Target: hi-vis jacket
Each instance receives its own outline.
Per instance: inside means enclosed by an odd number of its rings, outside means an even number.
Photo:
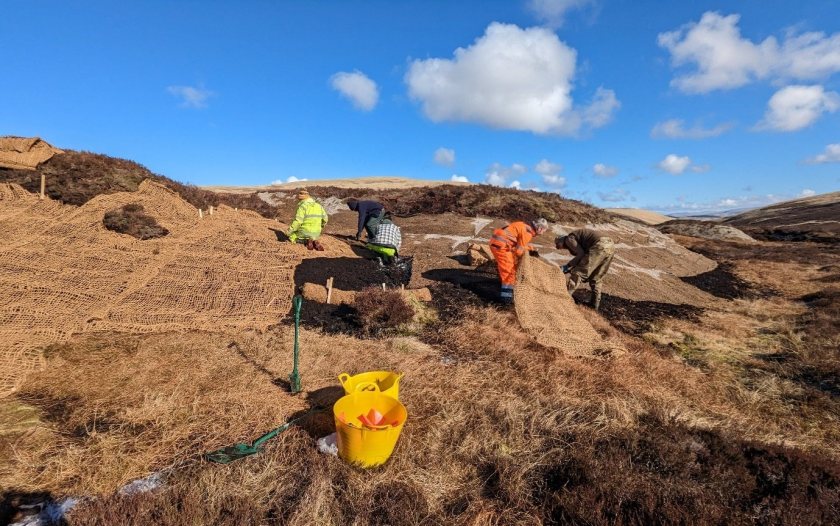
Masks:
[[[295,242],[300,238],[307,239],[318,239],[321,233],[322,229],[328,222],[328,215],[322,206],[316,201],[310,197],[301,201],[298,205],[295,217],[290,226],[288,234],[290,241]]]
[[[531,252],[535,248],[529,243],[536,234],[535,230],[528,224],[521,221],[516,221],[503,228],[496,229],[490,241],[490,247],[499,250],[507,250],[512,252],[518,256],[522,256],[526,250]]]

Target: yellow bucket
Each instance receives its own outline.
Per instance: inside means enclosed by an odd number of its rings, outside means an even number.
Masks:
[[[334,416],[337,434],[338,455],[347,462],[367,468],[374,467],[383,464],[389,459],[398,440],[407,416],[407,410],[397,399],[378,392],[367,392],[362,391],[349,394],[339,399],[334,405]],[[381,426],[369,427],[364,426],[358,416],[369,415],[373,409],[382,415]]]
[[[404,373],[396,373],[388,371],[370,371],[351,376],[347,373],[340,374],[338,378],[344,388],[346,394],[350,394],[354,392],[374,392],[378,391],[385,395],[398,399],[399,397],[399,382]]]

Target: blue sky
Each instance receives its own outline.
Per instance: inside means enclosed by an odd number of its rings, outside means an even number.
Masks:
[[[685,2],[625,0],[419,1],[145,1],[141,2],[5,0],[0,28],[4,75],[0,83],[0,134],[39,136],[60,147],[93,151],[135,160],[164,175],[195,184],[253,185],[288,180],[386,175],[448,180],[455,176],[471,181],[554,191],[602,206],[627,206],[669,210],[700,210],[737,208],[840,189],[840,3],[832,0],[770,0]]]

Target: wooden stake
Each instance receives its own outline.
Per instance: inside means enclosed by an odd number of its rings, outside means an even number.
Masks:
[[[41,181],[40,194],[40,198],[42,201],[45,197],[45,175],[41,173]]]
[[[333,288],[333,283],[334,279],[335,278],[331,277],[327,279],[327,296],[326,303],[329,304],[331,303],[331,299]]]
[[[209,207],[209,215],[211,215],[212,217],[214,209],[212,205],[210,206]]]
[[[203,213],[202,209],[200,209],[198,210],[200,219],[204,218],[203,217]]]
[[[382,283],[382,287],[383,291],[384,291],[388,290],[386,288],[386,284],[384,283]]]

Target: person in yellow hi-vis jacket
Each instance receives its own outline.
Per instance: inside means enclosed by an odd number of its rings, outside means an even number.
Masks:
[[[295,217],[289,228],[288,234],[289,240],[293,243],[305,243],[308,249],[324,250],[323,246],[317,241],[321,234],[322,229],[328,223],[328,216],[324,208],[310,196],[309,192],[305,189],[300,189],[297,195],[299,202],[297,208]]]

